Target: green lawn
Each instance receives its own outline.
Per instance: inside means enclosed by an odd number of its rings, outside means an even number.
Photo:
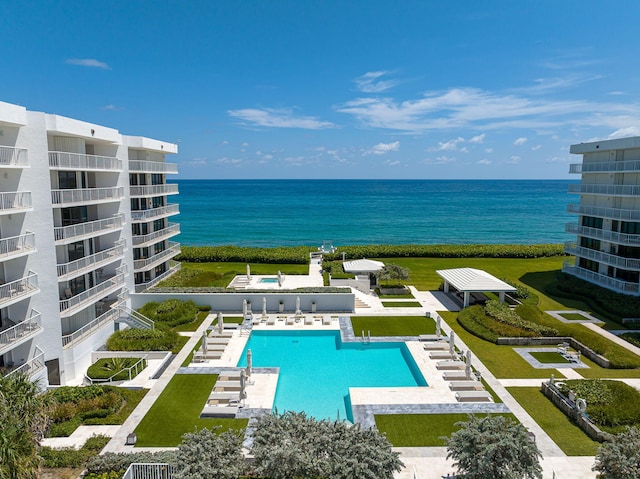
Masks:
[[[447,445],[441,437],[448,437],[460,428],[455,423],[468,421],[468,415],[463,413],[456,414],[431,414],[375,415],[376,426],[379,431],[386,434],[387,438],[394,447],[441,447]],[[508,417],[517,422],[515,416],[511,414],[493,414]],[[488,414],[476,414],[475,417],[483,417]]]
[[[173,328],[176,332],[192,332],[196,330],[209,315],[209,311],[199,311],[196,316],[196,318],[192,322],[179,325]]]
[[[561,313],[560,316],[567,320],[578,321],[583,321],[587,320],[587,318],[581,314],[577,313]]]
[[[595,455],[599,443],[590,439],[580,428],[575,425],[543,395],[538,387],[509,387],[508,391],[551,438],[568,456],[591,456]]]
[[[210,418],[202,419],[199,416],[210,393],[217,379],[217,375],[207,375],[199,374],[193,375],[177,374],[172,379],[135,430],[137,437],[136,447],[175,447],[181,442],[183,434],[194,431],[194,429],[210,428],[214,426],[222,426],[221,430],[246,428],[247,419]]]
[[[423,334],[435,334],[435,323],[433,319],[422,316],[352,316],[351,319],[355,336],[360,337],[363,330],[366,334],[370,331],[372,336],[417,336]]]
[[[549,352],[530,352],[531,356],[532,356],[540,362],[543,363],[569,363],[570,361],[560,354],[556,352],[551,351]]]
[[[385,307],[389,307],[406,308],[420,307],[422,306],[420,302],[416,301],[382,301],[382,305]]]

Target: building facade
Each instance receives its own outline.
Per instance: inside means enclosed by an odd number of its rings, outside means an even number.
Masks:
[[[177,225],[169,224],[167,218],[178,213],[177,204],[169,208],[167,196],[178,192],[176,185],[166,185],[166,174],[177,173],[177,166],[165,163],[165,155],[178,153],[175,144],[145,138],[124,136],[114,129],[56,115],[30,111],[20,106],[0,102],[0,369],[6,373],[21,369],[29,371],[34,378],[47,381],[51,385],[78,384],[91,361],[91,352],[102,346],[130,304],[129,293],[149,286],[177,269],[172,260],[180,248],[167,240],[180,232]],[[170,210],[155,216],[144,216],[155,205],[162,205]],[[139,186],[130,186],[134,176]]]
[[[577,258],[564,264],[563,271],[603,287],[625,294],[640,295],[640,137],[625,138],[571,145],[570,152],[574,154],[582,154],[582,163],[570,165],[570,173],[581,174],[581,184],[570,185],[569,192],[580,195],[579,203],[568,205],[568,212],[578,215],[578,221],[567,224],[566,232],[577,235],[576,241],[565,244],[565,251]]]

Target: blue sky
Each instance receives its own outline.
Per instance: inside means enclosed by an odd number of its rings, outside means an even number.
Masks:
[[[640,37],[637,26],[640,10],[639,1],[414,1],[164,1],[45,1],[1,0],[0,5],[0,39],[4,45],[0,70],[0,100],[117,128],[123,133],[179,142],[179,154],[169,160],[179,164],[181,178],[568,178],[569,163],[581,161],[568,153],[570,143],[640,134]]]

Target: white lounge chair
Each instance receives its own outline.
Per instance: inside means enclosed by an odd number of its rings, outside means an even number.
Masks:
[[[288,316],[286,319],[286,325],[292,325],[294,324],[296,319],[295,316]]]
[[[478,390],[483,390],[484,388],[482,382],[473,380],[464,380],[460,381],[454,381],[449,384],[449,388],[453,391]]]
[[[203,355],[204,359],[210,360],[221,359],[223,352],[224,351],[215,351],[211,350],[213,351],[207,351],[207,353]]]
[[[439,361],[436,365],[436,369],[441,370],[464,370],[466,366],[463,361],[451,360],[446,360],[444,361]]]
[[[222,391],[224,392],[217,391],[213,391],[210,395],[208,400],[211,401],[215,400],[220,401],[227,401],[234,399],[239,400],[239,391],[235,392],[230,392]]]
[[[226,392],[233,391],[240,391],[241,386],[239,381],[222,381],[218,380],[214,385],[214,391],[222,391]]]
[[[223,371],[218,374],[218,381],[239,381],[241,376],[241,370],[231,370],[229,371]]]
[[[423,349],[429,351],[445,350],[449,350],[449,344],[445,342],[433,342],[431,343],[427,343],[423,345]]]
[[[322,320],[322,324],[325,325],[331,325],[331,321],[332,319],[331,317],[323,316]]]
[[[275,325],[276,318],[274,316],[270,316],[267,320],[267,325]]]
[[[472,379],[468,377],[467,378],[466,372],[467,371],[447,371],[443,372],[443,379],[446,381],[467,381]]]
[[[306,325],[313,325],[314,321],[314,318],[310,316],[305,316],[304,323]]]
[[[492,402],[492,397],[490,393],[486,391],[473,390],[471,391],[459,391],[455,393],[456,399],[460,402]]]
[[[456,359],[457,357],[454,352],[454,355],[451,354],[449,350],[445,350],[447,351],[436,351],[430,352],[429,357],[431,359]]]
[[[419,335],[418,337],[419,341],[438,341],[442,339],[442,335],[440,336],[438,336],[434,334],[429,334],[425,335]]]
[[[207,340],[207,344],[223,344],[225,345],[229,343],[230,337],[208,337]]]
[[[221,344],[211,343],[207,342],[207,351],[224,351],[226,348],[227,344]]]
[[[238,411],[238,406],[211,406],[205,405],[205,407],[201,413],[201,417],[235,417]]]

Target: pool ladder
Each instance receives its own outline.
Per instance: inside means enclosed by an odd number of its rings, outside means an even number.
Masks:
[[[366,337],[365,334],[364,330],[362,330],[362,341],[365,343],[370,343],[371,338],[370,331],[369,329],[368,333]]]

